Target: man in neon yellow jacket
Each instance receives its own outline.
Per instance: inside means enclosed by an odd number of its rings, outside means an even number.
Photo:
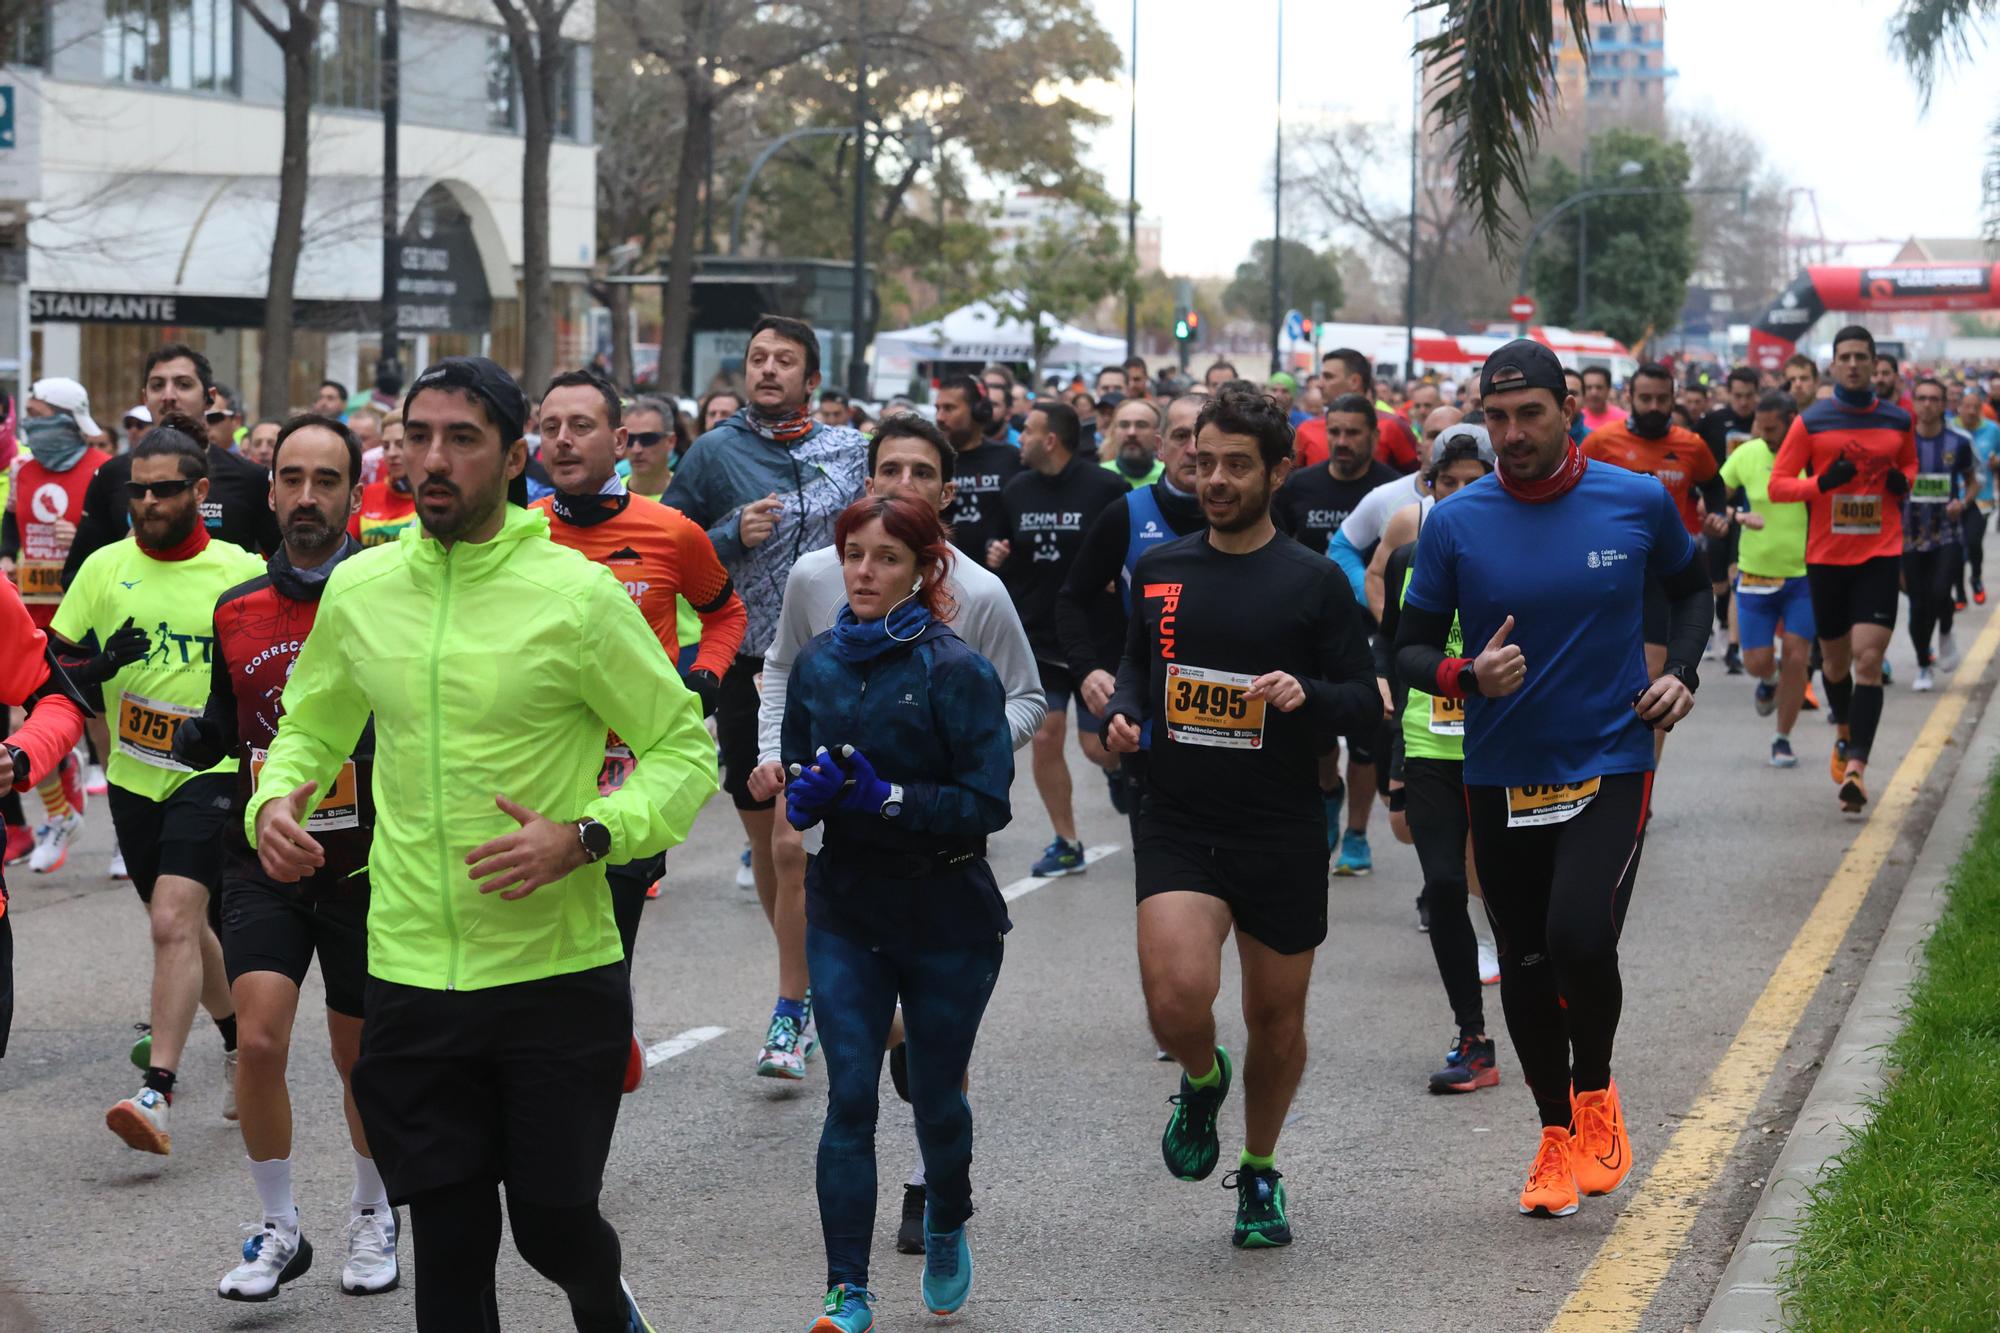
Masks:
[[[405,404],[405,455],[421,527],[337,566],[283,696],[284,714],[245,820],[266,872],[286,882],[312,870],[321,853],[308,828],[318,792],[341,797],[340,769],[372,713],[375,729],[368,991],[353,1090],[392,1201],[411,1205],[418,1264],[417,1328],[457,1328],[477,1309],[497,1328],[494,1282],[502,1186],[521,1257],[566,1292],[578,1329],[647,1328],[621,1278],[617,1235],[596,1209],[631,1033],[630,996],[603,866],[655,854],[685,837],[702,803],[719,788],[713,748],[699,711],[642,615],[610,571],[547,539],[546,517],[520,508],[526,402],[512,378],[486,358],[448,358],[416,378]],[[637,764],[620,790],[604,796],[597,787],[607,729],[631,749]]]

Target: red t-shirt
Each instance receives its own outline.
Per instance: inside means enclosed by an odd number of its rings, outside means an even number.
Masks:
[[[386,478],[363,486],[361,509],[350,519],[349,532],[366,547],[396,541],[415,517],[414,496],[409,490],[397,488],[391,480]]]
[[[1689,534],[1699,533],[1700,519],[1692,489],[1715,476],[1718,469],[1712,452],[1700,437],[1682,427],[1670,426],[1664,438],[1648,439],[1634,434],[1627,419],[1593,430],[1580,448],[1587,459],[1606,462],[1628,470],[1655,477],[1667,488]]]
[[[1415,438],[1407,424],[1397,414],[1377,409],[1378,440],[1375,452],[1376,460],[1406,475],[1417,471],[1418,459]],[[1294,439],[1294,472],[1327,462],[1329,456],[1324,416],[1308,420],[1297,427]]]
[[[1815,401],[1795,418],[1777,453],[1769,483],[1769,497],[1774,502],[1806,502],[1809,514],[1808,563],[1854,565],[1882,556],[1900,556],[1903,548],[1902,498],[1887,491],[1884,481],[1891,468],[1903,472],[1906,483],[1915,478],[1917,459],[1912,416],[1897,405],[1875,401],[1860,409],[1831,398]],[[1859,468],[1855,478],[1829,492],[1820,491],[1816,478],[1842,456],[1851,459]]]

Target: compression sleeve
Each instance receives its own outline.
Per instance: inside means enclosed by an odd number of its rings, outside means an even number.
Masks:
[[[1329,545],[1328,555],[1339,566],[1346,577],[1356,603],[1366,606],[1365,580],[1366,570],[1360,552],[1350,543],[1344,528],[1336,532]]]
[[[211,678],[209,694],[200,718],[189,720],[200,725],[192,726],[185,722],[175,732],[171,751],[176,759],[196,771],[205,771],[214,767],[234,752],[238,744],[237,712],[229,666],[222,652],[211,651]]]
[[[1690,560],[1674,573],[1661,577],[1660,584],[1670,600],[1670,624],[1667,646],[1666,666],[1692,668],[1700,660],[1710,633],[1714,611],[1714,600],[1707,574],[1699,561]]]
[[[1446,648],[1454,613],[1428,610],[1406,599],[1401,609],[1395,652],[1396,673],[1406,686],[1428,693],[1455,698],[1465,697],[1458,681],[1458,673],[1466,660],[1447,657]]]
[[[1079,681],[1097,669],[1115,670],[1116,663],[1101,661],[1095,644],[1090,617],[1091,606],[1107,585],[1115,584],[1122,574],[1124,552],[1130,538],[1129,505],[1119,501],[1101,511],[1086,534],[1056,599],[1055,625],[1063,654],[1073,676]]]

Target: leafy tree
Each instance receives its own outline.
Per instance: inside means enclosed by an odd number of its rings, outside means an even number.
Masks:
[[[1239,265],[1222,298],[1226,310],[1256,319],[1264,329],[1273,328],[1286,311],[1294,309],[1309,314],[1317,301],[1329,312],[1339,309],[1345,298],[1335,252],[1319,253],[1300,241],[1284,237],[1280,242],[1280,309],[1274,313],[1271,308],[1270,238],[1253,241],[1250,257]]]
[[[1691,202],[1680,190],[1687,185],[1692,167],[1686,146],[1633,129],[1613,129],[1593,138],[1587,182],[1561,160],[1549,159],[1531,199],[1538,217],[1579,189],[1603,187],[1661,187],[1673,193],[1605,197],[1589,201],[1585,224],[1588,248],[1586,310],[1576,310],[1576,228],[1566,220],[1543,234],[1533,258],[1531,278],[1545,323],[1599,328],[1630,345],[1677,323],[1695,260]],[[1636,173],[1623,171],[1628,162],[1639,165]]]
[[[2000,0],[1904,0],[1890,25],[1892,45],[1900,52],[1913,77],[1926,108],[1941,72],[1953,63],[1977,60],[1984,54],[1984,41],[1976,30],[2000,12]],[[1984,231],[1989,239],[2000,238],[2000,120],[1990,130],[1983,180]]]
[[[1029,233],[1016,239],[995,267],[995,281],[1001,286],[991,301],[1001,314],[1024,320],[1032,331],[1035,379],[1039,382],[1053,335],[1042,320],[1045,315],[1061,321],[1077,320],[1110,292],[1122,292],[1133,276],[1123,233],[1115,223],[1109,201],[1099,194],[1086,196],[1071,213],[1046,215]]]

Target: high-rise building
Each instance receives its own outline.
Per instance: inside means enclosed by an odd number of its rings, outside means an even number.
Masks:
[[[1665,5],[1619,4],[1609,0],[1600,0],[1591,6],[1590,41],[1587,62],[1569,27],[1562,0],[1552,0],[1557,84],[1565,114],[1609,112],[1620,119],[1658,121],[1664,118],[1666,82],[1675,72],[1666,65],[1664,50]]]

